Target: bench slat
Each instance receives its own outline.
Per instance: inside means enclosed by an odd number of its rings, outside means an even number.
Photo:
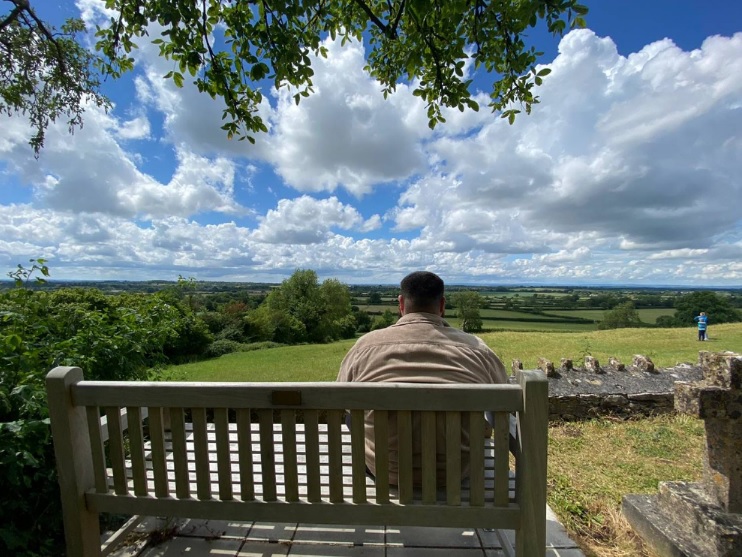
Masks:
[[[353,484],[353,497],[352,499],[354,503],[362,503],[366,502],[366,487],[365,436],[364,412],[360,410],[352,410],[350,416],[350,423],[352,432],[351,437],[352,470]]]
[[[162,408],[152,406],[149,410],[149,426],[151,457],[151,462],[153,470],[154,484],[155,497],[167,497],[170,493],[168,482],[166,463],[165,442]]]
[[[113,470],[114,488],[117,495],[124,495],[128,493],[128,488],[126,478],[123,443],[123,437],[120,416],[120,409],[117,407],[105,407],[105,413],[107,418],[107,422],[109,437],[108,441],[109,445],[109,456]]]
[[[415,411],[437,410],[442,411],[458,411],[464,408],[473,411],[503,411],[516,412],[522,410],[522,388],[517,385],[498,385],[495,391],[491,385],[471,384],[420,384],[386,383],[382,385],[370,383],[302,383],[297,388],[297,384],[275,383],[210,383],[86,381],[71,387],[76,404],[83,406],[169,406],[174,400],[183,408],[274,408],[273,400],[276,393],[301,391],[301,404],[292,408],[333,409],[394,410],[405,409]]]
[[[520,525],[520,509],[515,503],[506,508],[492,508],[485,513],[479,507],[452,507],[444,505],[356,505],[352,503],[299,503],[271,502],[212,501],[143,498],[90,493],[86,495],[89,504],[100,511],[125,514],[140,514],[150,516],[183,516],[216,520],[283,522],[306,522],[316,524],[383,524],[397,526],[426,526],[488,528],[494,526],[505,529],[517,529]]]
[[[229,443],[229,430],[228,411],[223,408],[218,408],[214,410],[214,423],[217,457],[217,466],[219,481],[219,499],[224,500],[233,500],[232,481],[231,483],[232,466]]]
[[[96,491],[100,493],[106,493],[108,490],[104,452],[104,448],[101,435],[100,410],[97,406],[86,407],[86,413],[89,437],[91,445],[93,470],[95,482]]]
[[[478,441],[484,439],[484,414],[480,412],[470,412],[468,415],[470,426],[469,432],[470,436],[470,451],[469,455],[471,464],[469,477],[470,493],[469,499],[472,506],[484,506],[484,501],[485,479],[484,475],[485,471],[483,467],[477,466],[473,463],[484,462],[484,443]]]
[[[423,502],[429,504],[434,503],[436,497],[437,471],[436,441],[437,433],[435,412],[421,412],[421,460],[422,486]]]
[[[459,412],[445,412],[445,431],[446,439],[445,443],[447,500],[449,505],[460,505],[461,501],[461,494],[460,485],[462,476],[461,473],[461,445],[462,431],[461,416]],[[481,443],[481,437],[477,442]]]
[[[507,505],[509,500],[509,486],[505,479],[509,469],[509,455],[508,446],[509,442],[510,414],[499,412],[494,414],[494,420],[493,431],[495,460],[494,479],[494,496],[495,504],[502,506]]]
[[[142,413],[140,407],[129,407],[127,410],[127,421],[128,425],[127,429],[129,436],[129,450],[133,474],[134,494],[142,496],[147,494],[145,468],[145,454],[144,441],[142,429]]]
[[[307,497],[310,502],[317,502],[321,500],[320,457],[318,418],[319,419],[317,410],[303,411],[304,419],[305,463],[306,465],[307,489]]]
[[[373,413],[375,453],[374,451],[375,476],[376,500],[381,503],[385,503],[389,501],[389,474],[390,470],[389,439],[389,416],[387,411],[383,410],[377,410]]]
[[[238,409],[236,417],[237,424],[240,470],[240,496],[243,501],[249,501],[253,500],[254,496],[252,440],[250,411],[246,409]]]
[[[330,501],[334,503],[340,503],[344,501],[342,480],[343,475],[342,466],[342,453],[341,430],[342,412],[338,410],[328,411],[327,422],[327,437],[329,473]]]
[[[413,489],[413,439],[412,412],[404,410],[397,412],[398,441],[399,461],[399,479],[398,486],[400,503],[406,504],[412,501]]]
[[[198,499],[203,500],[208,500],[212,498],[211,487],[209,480],[210,472],[208,448],[206,413],[205,409],[201,408],[192,408],[193,433],[195,460],[196,484],[196,491]]]
[[[247,467],[253,471],[249,479],[254,485],[253,497],[262,498],[264,481],[260,458],[261,433],[259,424],[252,424],[251,451],[256,462],[244,461],[239,474],[237,461],[240,450],[238,424],[229,424],[228,435],[230,458],[234,463],[233,473],[225,475],[219,472],[219,457],[216,439],[217,432],[214,424],[207,424],[211,490],[214,494],[219,492],[219,486],[226,481],[231,482],[234,493],[241,493],[240,483],[243,469]],[[351,432],[342,427],[340,440],[341,468],[340,488],[345,500],[352,500],[354,483]],[[317,481],[321,496],[327,497],[329,493],[329,457],[327,424],[320,424],[319,445],[316,452],[323,470]],[[191,423],[186,422],[185,427],[188,476],[191,486],[197,483],[194,431]],[[486,486],[490,493],[486,498],[486,503],[492,504],[494,466],[493,447],[491,442],[486,442],[482,469],[485,477]],[[273,444],[272,451],[276,469],[280,471],[285,458],[281,424],[273,424]],[[308,429],[306,424],[296,424],[296,461],[304,463],[309,460],[306,442]],[[308,474],[305,466],[297,467],[297,481],[301,498],[308,498]],[[375,483],[364,475],[365,500],[378,505]],[[275,477],[275,491],[277,499],[284,498],[286,493],[285,476],[279,473]],[[175,464],[171,455],[166,459],[165,468],[173,490],[175,486]],[[154,490],[154,477],[153,462],[146,461],[149,494]],[[465,485],[461,492],[462,504],[471,504],[471,486]],[[164,451],[170,455],[172,449],[172,434],[167,434],[165,438]],[[433,502],[446,502],[446,492],[434,492]],[[391,501],[399,501],[399,490],[390,487],[389,493]],[[420,488],[413,490],[416,501],[421,498]],[[503,485],[508,485],[509,480],[506,472]],[[132,480],[132,473],[129,468],[127,478]],[[146,457],[151,458],[151,451]]]
[[[289,501],[299,501],[297,462],[297,444],[295,412],[281,412],[281,433],[284,452],[283,459],[283,464],[284,480],[286,488],[286,499]]]
[[[257,411],[260,428],[260,460],[262,475],[263,497],[265,501],[274,501],[277,499],[276,488],[276,472],[275,449],[273,431],[273,411],[262,409]]]
[[[188,469],[188,460],[183,409],[178,407],[169,408],[170,421],[172,437],[172,461],[174,462],[175,478],[175,490],[176,496],[180,499],[184,499],[190,497],[191,492]]]

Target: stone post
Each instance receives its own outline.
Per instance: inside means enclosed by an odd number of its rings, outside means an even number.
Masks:
[[[704,380],[697,383],[676,383],[675,392],[675,407],[678,412],[689,414],[704,420],[707,444],[705,454],[703,484],[706,491],[723,510],[729,513],[742,513],[742,357],[729,353],[718,353],[700,352],[699,359],[704,371]]]
[[[660,556],[685,557],[740,557],[742,551],[742,355],[729,352],[719,353],[699,352],[699,362],[704,374],[703,380],[694,383],[680,382],[675,383],[675,410],[704,419],[706,435],[703,478],[700,484],[681,482],[661,482],[656,496],[628,495],[623,500],[622,511],[634,529]]]

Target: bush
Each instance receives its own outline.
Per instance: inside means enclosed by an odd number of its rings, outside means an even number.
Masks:
[[[95,289],[63,289],[53,292],[16,289],[0,292],[0,493],[5,494],[0,512],[0,555],[56,556],[63,553],[63,533],[61,509],[49,423],[44,380],[49,370],[58,365],[81,366],[87,379],[121,380],[146,378],[151,367],[188,354],[201,354],[210,342],[210,335],[205,324],[194,316],[190,309],[158,294],[119,295],[108,296]]]
[[[244,350],[244,344],[236,341],[225,339],[220,339],[211,343],[207,349],[205,355],[210,358],[216,358],[230,353],[242,351]]]

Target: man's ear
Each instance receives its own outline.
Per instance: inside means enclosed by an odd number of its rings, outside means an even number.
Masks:
[[[440,316],[443,317],[445,313],[445,305],[446,301],[445,297],[442,297],[440,302],[439,313],[440,311]]]
[[[405,314],[404,301],[404,297],[401,295],[398,296],[398,302],[400,316]]]

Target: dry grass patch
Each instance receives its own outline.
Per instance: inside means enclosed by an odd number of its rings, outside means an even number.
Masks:
[[[665,415],[647,419],[625,421],[606,419],[577,423],[560,423],[551,425],[549,433],[548,502],[572,537],[577,541],[588,556],[605,557],[631,557],[651,555],[633,533],[620,512],[621,498],[628,493],[656,493],[659,481],[697,481],[701,476],[705,435],[702,421],[684,415]]]

